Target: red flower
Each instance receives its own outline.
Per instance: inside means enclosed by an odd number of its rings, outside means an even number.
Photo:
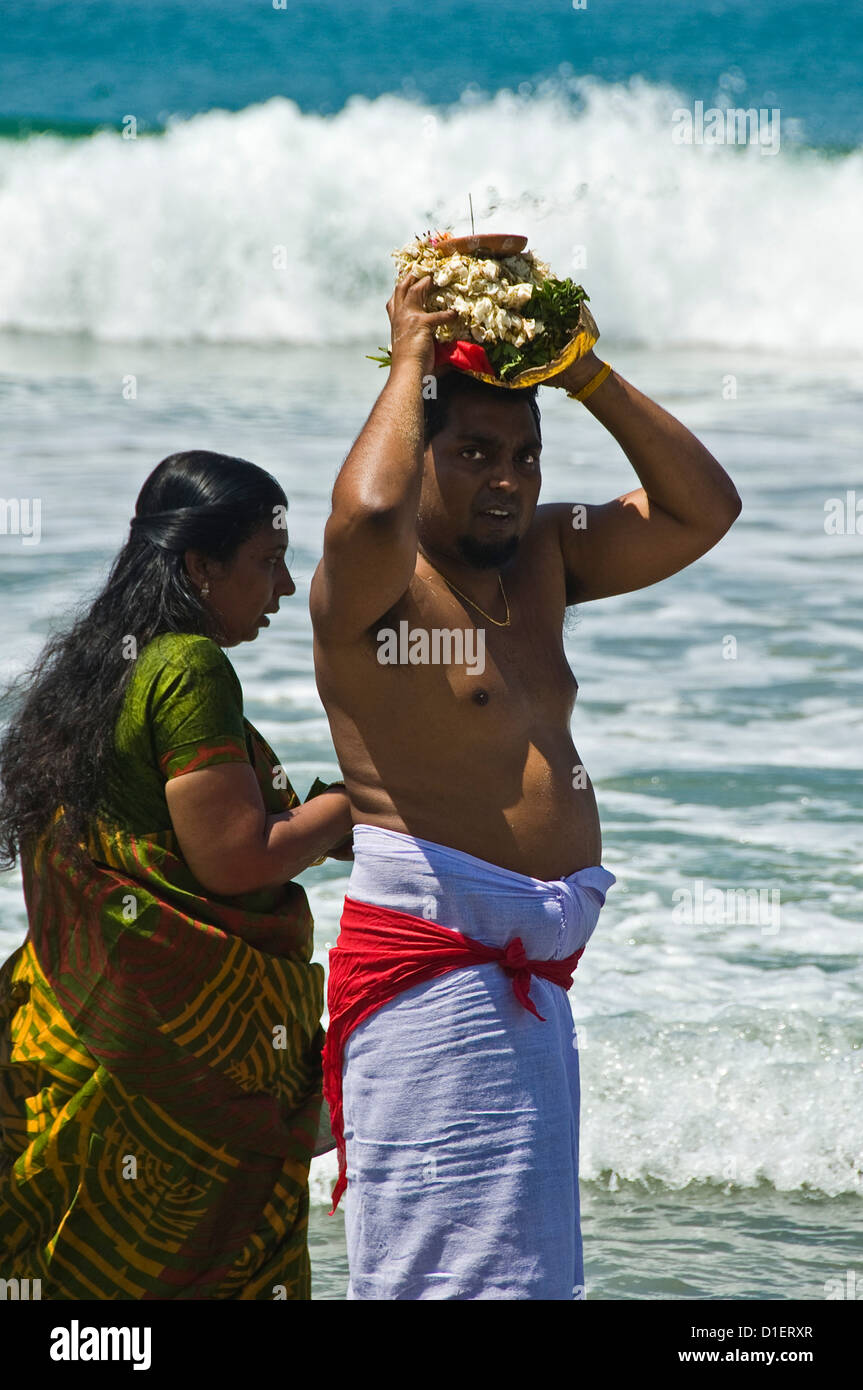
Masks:
[[[483,347],[476,342],[458,341],[436,342],[434,364],[435,368],[446,364],[459,370],[476,372],[492,376],[497,375],[492,366]]]

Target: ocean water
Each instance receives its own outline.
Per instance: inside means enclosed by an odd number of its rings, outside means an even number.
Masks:
[[[85,6],[8,3],[0,75],[0,405],[3,421],[0,498],[40,499],[41,539],[0,533],[0,680],[20,672],[73,603],[92,591],[123,539],[139,485],[160,457],[180,448],[208,447],[249,457],[277,473],[288,492],[296,595],[255,642],[232,652],[251,718],[274,745],[299,789],[338,770],[314,683],[307,599],[335,475],[384,378],[364,356],[386,342],[391,249],[430,225],[465,227],[469,192],[481,227],[521,231],[555,268],[584,282],[602,333],[599,353],[696,431],[736,481],[745,509],[729,535],[695,566],[653,588],[578,608],[567,624],[566,649],[580,685],[573,735],[597,789],[606,864],[617,876],[570,995],[581,1042],[583,1222],[588,1299],[823,1299],[851,1271],[863,1289],[863,1035],[861,775],[863,768],[863,431],[859,248],[863,239],[863,115],[854,80],[861,44],[849,5],[784,3],[516,5],[363,6],[157,3],[139,11],[98,0]],[[600,502],[638,485],[616,443],[584,410],[543,391],[543,499]],[[780,109],[781,148],[673,143],[673,112],[696,102]],[[312,1168],[314,1298],[341,1300],[347,1286],[342,1217],[326,1215],[335,1166],[326,1155]],[[315,912],[317,960],[335,940],[348,866],[331,864],[302,875]],[[17,872],[0,878],[0,956],[19,944],[26,927]],[[136,115],[137,139],[123,139],[126,116]]]

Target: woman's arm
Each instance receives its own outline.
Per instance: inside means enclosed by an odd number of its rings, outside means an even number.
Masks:
[[[220,896],[232,896],[285,883],[344,840],[353,827],[347,792],[336,788],[321,793],[308,802],[279,814],[267,814],[255,773],[250,765],[234,762],[219,764],[169,779],[165,787],[168,808],[181,852],[201,886]]]

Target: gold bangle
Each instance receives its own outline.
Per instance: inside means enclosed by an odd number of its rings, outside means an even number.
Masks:
[[[587,384],[577,392],[567,391],[566,394],[569,398],[580,401],[586,400],[603,382],[610,373],[612,369],[609,363],[605,363],[601,368]]]

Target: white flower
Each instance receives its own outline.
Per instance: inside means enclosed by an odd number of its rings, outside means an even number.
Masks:
[[[459,319],[435,330],[435,335],[440,342],[469,337],[479,343],[506,342],[520,348],[545,330],[541,320],[524,317],[520,312],[530,301],[537,286],[550,275],[549,267],[529,252],[499,259],[481,259],[460,253],[447,255],[442,247],[434,247],[428,241],[415,240],[393,254],[399,278],[409,271],[419,276],[430,275],[435,288],[426,301],[429,310],[454,309]]]
[[[508,303],[513,307],[521,307],[527,303],[531,298],[534,290],[534,286],[526,281],[512,286],[508,294]]]
[[[454,267],[444,265],[437,268],[433,271],[433,280],[436,285],[441,286],[448,286],[452,281],[456,273]]]

